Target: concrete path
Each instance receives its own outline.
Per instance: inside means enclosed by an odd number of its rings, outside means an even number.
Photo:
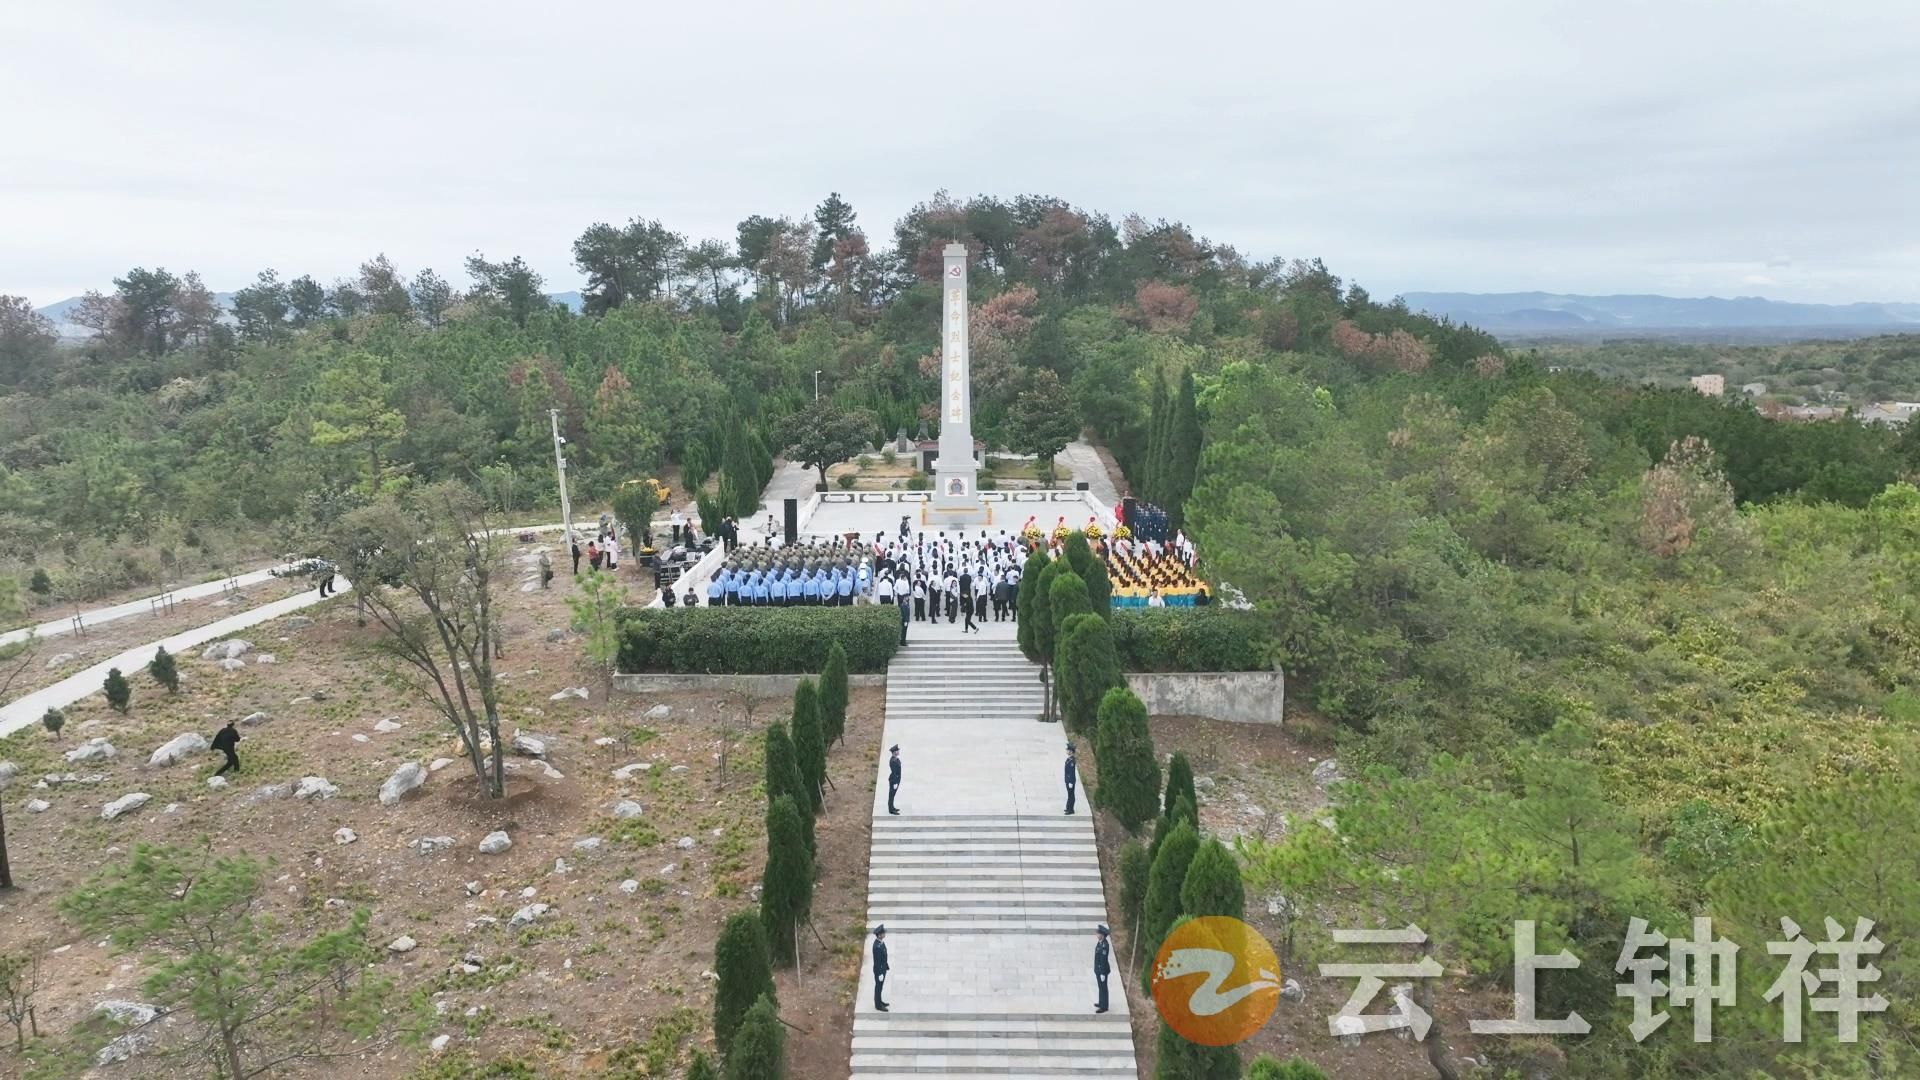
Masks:
[[[987,623],[981,634],[964,636],[945,623],[911,625],[908,645],[889,666],[883,746],[902,745],[903,776],[898,815],[888,815],[885,754],[874,800],[867,925],[886,924],[892,971],[886,985],[887,1013],[874,1009],[870,937],[864,942],[849,1074],[855,1080],[932,1080],[985,1077],[1078,1077],[1133,1080],[1136,1075],[1125,976],[1118,967],[1109,979],[1110,1013],[1094,1014],[1093,933],[1106,911],[1090,811],[1082,797],[1077,816],[1064,816],[1064,736],[1059,725],[1038,723],[1043,694],[1038,668],[1020,657],[1011,623]]]
[[[285,572],[293,564],[281,564],[233,577],[225,577],[199,584],[166,590],[160,593],[115,605],[82,611],[79,616],[83,628],[89,628],[128,617],[156,613],[165,602],[180,603],[220,594],[231,588],[245,588],[271,579],[278,572]],[[31,627],[26,627],[0,634],[0,648],[25,640],[30,636],[42,639],[73,633],[74,617],[68,616]]]
[[[1076,440],[1067,445],[1056,458],[1057,462],[1065,465],[1072,470],[1075,481],[1086,481],[1089,485],[1089,491],[1109,507],[1116,506],[1119,501],[1119,493],[1097,451],[1084,440]]]

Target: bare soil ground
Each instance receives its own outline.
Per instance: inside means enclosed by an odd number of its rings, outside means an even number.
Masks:
[[[570,579],[556,548],[554,589],[524,593],[510,574],[504,598],[503,733],[530,732],[547,740],[546,761],[511,758],[508,800],[484,801],[448,727],[378,656],[347,601],[308,609],[316,624],[291,630],[279,619],[245,635],[279,662],[232,673],[183,657],[181,694],[171,697],[139,673],[132,711],[121,717],[96,696],[74,705],[60,740],[32,728],[0,742],[0,759],[16,762],[20,774],[4,796],[16,891],[0,895],[0,945],[35,950],[44,961],[38,1023],[55,1042],[104,998],[138,998],[144,963],[78,934],[56,911],[57,900],[140,843],[198,844],[273,860],[264,902],[298,936],[341,924],[356,906],[369,906],[375,946],[409,935],[419,947],[379,962],[406,989],[428,995],[439,1017],[417,1042],[274,1075],[379,1077],[548,1076],[678,1077],[693,1046],[709,1047],[714,937],[728,913],[754,906],[765,853],[759,729],[787,712],[787,702],[717,693],[606,697],[584,666],[577,637],[548,638],[567,623]],[[777,976],[793,1077],[826,1077],[846,1068],[864,914],[870,802],[884,709],[879,690],[854,690],[845,744],[829,754],[835,790],[817,827],[821,872],[813,913],[823,945],[806,935],[799,969]],[[207,788],[218,754],[149,769],[150,751],[184,731],[204,734],[258,710],[269,719],[243,728],[242,770],[223,791]],[[399,763],[454,758],[394,808],[380,806],[376,790]],[[321,775],[340,788],[331,800],[259,797],[259,788]],[[201,1075],[183,1060],[141,1056],[102,1075]],[[109,763],[67,764],[60,755],[92,736],[107,737],[120,751]],[[103,822],[101,805],[135,790],[153,795],[146,807]],[[634,603],[651,596],[650,574],[633,562],[621,568]],[[105,772],[104,782],[34,788],[43,774]],[[508,916],[535,901],[552,909],[528,928],[509,931]],[[513,837],[507,853],[482,856],[475,845],[496,828]],[[617,823],[609,809],[621,797],[644,805],[641,819]],[[433,836],[453,836],[453,846],[422,856],[408,845]],[[549,699],[567,686],[592,687],[590,701]],[[25,1070],[10,1048],[0,1049],[0,1076]],[[611,771],[635,762],[649,765],[622,783]],[[452,1037],[439,1055],[423,1044],[438,1034]],[[42,814],[23,810],[37,796],[53,804]],[[600,837],[597,850],[575,850],[575,840]],[[128,620],[151,639],[154,620]],[[336,844],[342,826],[358,839]],[[384,717],[401,728],[375,732]]]
[[[1231,845],[1236,835],[1277,839],[1285,833],[1287,814],[1307,816],[1328,804],[1324,790],[1311,779],[1314,765],[1332,755],[1331,741],[1309,721],[1298,723],[1290,712],[1288,728],[1229,723],[1192,717],[1155,717],[1150,720],[1156,748],[1164,758],[1175,750],[1185,751],[1194,768],[1202,831]],[[1282,955],[1282,976],[1297,979],[1306,993],[1302,1003],[1282,1001],[1264,1027],[1240,1046],[1245,1062],[1264,1052],[1282,1060],[1297,1055],[1340,1080],[1394,1080],[1434,1076],[1423,1045],[1385,1033],[1367,1036],[1351,1047],[1327,1033],[1327,1017],[1337,1012],[1352,991],[1353,979],[1320,978],[1317,964],[1343,960],[1329,948],[1301,942],[1291,963]],[[1119,920],[1118,849],[1129,837],[1112,816],[1102,812],[1096,822],[1116,955],[1115,978],[1127,971],[1140,1079],[1152,1077],[1159,1022],[1150,1000],[1141,992],[1138,971],[1147,961],[1134,953],[1133,928]],[[1463,993],[1459,979],[1450,975],[1436,989],[1436,1011],[1457,1068],[1463,1055],[1477,1052],[1466,1027],[1469,1016],[1503,1016],[1505,1002]],[[1248,890],[1246,919],[1282,953],[1283,921],[1269,910],[1269,897]],[[1384,994],[1370,1011],[1388,1011]]]

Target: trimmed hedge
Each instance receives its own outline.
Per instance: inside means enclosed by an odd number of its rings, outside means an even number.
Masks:
[[[1266,630],[1252,613],[1212,609],[1164,608],[1115,610],[1109,623],[1123,670],[1133,672],[1261,671],[1271,669],[1271,648]]]
[[[732,607],[684,609],[627,608],[619,615],[621,640],[618,669],[621,673],[734,674],[790,674],[822,672],[832,645],[838,642],[846,653],[849,670],[854,673],[881,673],[899,645],[899,613],[893,605],[867,605],[854,607]]]

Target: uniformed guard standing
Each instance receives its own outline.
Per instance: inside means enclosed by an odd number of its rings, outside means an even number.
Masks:
[[[888,805],[888,814],[897,816],[899,812],[895,805],[895,798],[901,783],[902,773],[902,764],[900,756],[900,747],[896,744],[890,748]]]
[[[1077,776],[1075,744],[1069,742],[1066,746],[1066,758],[1064,766],[1064,779],[1066,790],[1066,801],[1065,814],[1069,816],[1075,814],[1075,799]]]
[[[1097,999],[1094,1011],[1098,1013],[1106,1013],[1109,1009],[1108,987],[1109,959],[1108,927],[1100,924],[1097,928],[1097,942],[1094,954],[1094,963],[1093,967],[1097,989]],[[876,956],[877,966],[884,962],[884,947],[876,943]]]
[[[874,977],[874,1006],[878,1011],[887,1012],[890,1007],[882,998],[883,986],[889,970],[888,950],[884,940],[886,932],[884,925],[880,925],[875,928],[872,950]],[[1105,980],[1101,976],[1101,994],[1103,1003],[1105,999]],[[1104,966],[1104,936],[1102,942],[1100,963]]]

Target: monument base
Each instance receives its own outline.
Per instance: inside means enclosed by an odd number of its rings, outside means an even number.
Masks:
[[[932,497],[926,507],[924,522],[927,528],[940,529],[982,528],[991,522],[991,510],[980,501],[976,485],[977,466],[971,464],[948,470],[936,462]]]

